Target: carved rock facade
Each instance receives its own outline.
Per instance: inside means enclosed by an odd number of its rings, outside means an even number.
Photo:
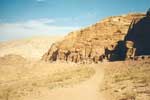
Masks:
[[[134,53],[135,49],[132,50],[131,49],[128,51],[129,53],[127,53],[125,45],[125,41],[132,41],[130,42],[127,42],[127,46],[129,46],[129,48],[134,48],[133,47],[130,43],[132,42],[135,43],[135,42],[127,38],[129,33],[128,28],[130,31],[129,27],[129,25],[131,29],[132,24],[131,26],[130,24],[134,18],[136,19],[140,19],[144,17],[146,15],[142,14],[127,14],[129,15],[116,16],[107,18],[89,27],[82,29],[78,31],[72,32],[64,38],[65,39],[59,42],[55,43],[54,43],[48,51],[48,52],[43,55],[42,60],[51,62],[56,61],[68,62],[81,63],[97,63],[100,61],[106,60],[110,60],[124,58],[127,56],[133,56],[133,54],[130,54],[131,50]]]
[[[118,59],[125,59],[123,60],[131,59],[146,58],[150,58],[146,56],[150,56],[150,44],[149,46],[150,40],[150,16],[146,14],[146,15],[141,18],[134,18],[133,21],[132,21],[126,36],[125,37],[123,41],[122,42],[121,40],[122,44],[117,44],[117,45],[114,50],[108,50],[111,53],[107,53],[110,55],[114,54],[119,56],[120,58]],[[113,58],[112,56],[107,59],[111,59],[115,60],[115,58]],[[108,51],[106,50],[105,50],[106,53]],[[113,51],[117,51],[118,52],[113,52]],[[117,47],[119,47],[117,48],[116,48]]]

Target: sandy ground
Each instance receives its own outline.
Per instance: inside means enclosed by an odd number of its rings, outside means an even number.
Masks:
[[[40,62],[38,61],[41,57],[49,48],[52,43],[59,40],[63,39],[63,37],[47,37],[42,36],[44,37],[34,37],[26,39],[14,40],[12,41],[0,42],[0,89],[1,89],[0,93],[3,93],[3,88],[7,87],[10,90],[3,94],[6,95],[6,98],[1,98],[0,96],[0,100],[84,100],[82,99],[91,100],[105,100],[102,94],[100,94],[99,90],[99,86],[103,80],[104,72],[103,68],[101,64],[97,65],[85,65],[85,66],[93,68],[95,70],[95,74],[93,75],[89,78],[80,82],[78,82],[74,84],[68,84],[65,86],[59,87],[59,85],[50,90],[50,88],[46,82],[48,77],[53,74],[60,72],[67,71],[69,72],[78,68],[78,67],[82,67],[82,65],[70,64],[65,64],[55,63],[53,64]],[[79,79],[76,76],[75,79],[71,79],[74,81]],[[43,86],[36,86],[36,84],[41,85]],[[3,58],[4,55],[9,55],[4,57]],[[32,85],[33,82],[33,87]]]
[[[12,56],[7,56],[0,59],[0,65],[1,63],[0,70],[0,100],[83,100],[84,97],[87,100],[105,100],[103,96],[99,91],[99,87],[101,83],[102,81],[103,83],[104,70],[101,64],[97,65],[93,64],[93,65],[83,65],[60,63],[53,63],[53,64],[42,62],[33,62],[27,61],[19,56],[11,55]],[[84,79],[84,74],[88,75],[86,71],[81,73],[75,73],[78,77],[75,76],[71,74],[73,73],[66,74],[69,72],[83,68],[92,68],[95,72],[92,76],[86,79]],[[65,74],[60,74],[61,75],[67,75],[66,79],[66,81],[68,76],[72,76],[69,78],[72,78],[69,83],[69,84],[61,86],[60,81],[62,84],[66,84],[64,78],[66,77],[62,77],[62,79],[57,79],[57,77],[61,77],[58,74],[62,72]],[[55,81],[56,79],[56,86],[54,85],[52,89],[51,87],[50,89],[51,83],[54,83],[53,80]],[[54,77],[50,75],[56,74],[56,76]],[[52,78],[52,81],[49,81],[50,78]]]
[[[30,96],[23,99],[24,100],[84,100],[82,99],[91,100],[105,100],[104,96],[99,92],[99,87],[101,83],[103,80],[104,72],[103,67],[100,66],[102,65],[94,65],[93,67],[93,65],[91,66],[95,69],[96,73],[91,78],[86,81],[82,82],[82,83],[67,87],[53,89],[50,91],[46,89],[43,92],[45,93],[41,96]]]

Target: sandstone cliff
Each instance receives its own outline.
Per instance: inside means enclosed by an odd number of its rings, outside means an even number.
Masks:
[[[47,61],[63,61],[80,62],[84,63],[89,62],[93,62],[97,63],[100,59],[101,60],[102,55],[105,53],[105,49],[104,48],[110,45],[109,49],[114,49],[114,46],[118,41],[123,40],[128,31],[130,24],[134,18],[141,18],[145,16],[144,14],[126,14],[128,15],[115,16],[106,18],[101,21],[86,28],[76,31],[70,33],[61,41],[53,44],[49,50],[43,55],[42,60]]]
[[[135,54],[136,56],[145,55],[150,55],[150,44],[149,46],[150,40],[150,16],[144,16],[146,17],[138,18],[133,20],[131,25],[130,25],[128,33],[125,37],[125,41],[132,41],[134,43],[133,47],[137,49],[136,50]]]

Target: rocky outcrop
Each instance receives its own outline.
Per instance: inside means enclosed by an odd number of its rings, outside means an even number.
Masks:
[[[109,51],[113,52],[117,52],[119,51],[115,49],[120,49],[120,47],[121,45],[118,46],[118,44],[122,44],[122,42],[118,42],[124,40],[124,38],[128,32],[128,28],[129,28],[131,21],[132,23],[133,18],[141,18],[145,16],[144,14],[127,14],[129,15],[116,16],[107,18],[93,25],[83,29],[73,32],[69,33],[61,42],[58,42],[52,45],[48,52],[43,55],[42,60],[47,61],[65,61],[79,63],[93,63],[91,62],[97,63],[102,60],[110,56],[113,56],[105,52],[107,49],[108,53]],[[114,55],[114,53],[109,53],[112,54],[117,58],[117,55]]]
[[[117,47],[119,47],[119,49],[115,48],[115,51],[118,51],[116,52],[111,52],[114,51],[114,50],[109,50],[109,55],[116,55],[120,57],[119,59],[128,59],[149,58],[148,56],[150,56],[150,44],[149,46],[150,40],[150,17],[148,13],[146,15],[141,18],[140,17],[138,18],[134,18],[130,25],[129,29],[126,36],[125,37],[123,41],[122,42],[121,40],[122,44],[117,44],[116,48]],[[113,56],[110,56],[109,59],[111,59],[116,60]],[[107,50],[104,51],[107,52]],[[120,55],[123,54],[122,56]]]
[[[129,29],[128,33],[125,38],[125,41],[132,41],[133,43],[133,47],[136,48],[135,54],[136,56],[145,55],[150,55],[150,44],[149,46],[150,40],[150,16],[146,16],[140,19],[138,18],[136,19],[134,19]]]

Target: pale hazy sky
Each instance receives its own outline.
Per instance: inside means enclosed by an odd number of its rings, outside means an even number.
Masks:
[[[0,0],[0,41],[5,40],[15,39],[33,36],[40,35],[62,35],[66,34],[71,31],[79,29],[95,23],[100,20],[106,17],[111,16],[123,14],[133,12],[145,12],[150,6],[150,0]]]

